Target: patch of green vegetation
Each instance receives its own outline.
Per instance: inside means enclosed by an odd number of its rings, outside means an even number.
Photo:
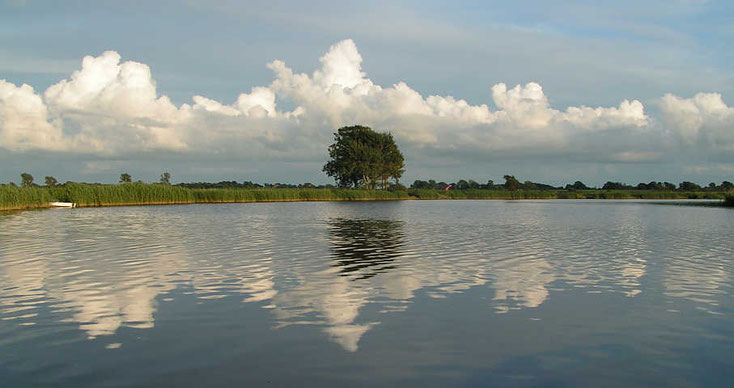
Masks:
[[[191,188],[158,183],[152,184],[138,182],[110,185],[78,183],[68,183],[61,185],[20,187],[12,185],[0,185],[0,210],[16,210],[47,207],[50,201],[76,202],[79,207],[133,205],[250,202],[309,201],[338,201],[428,199],[628,199],[723,199],[726,206],[734,206],[734,196],[726,193],[701,191],[689,192],[682,191],[630,190],[531,190],[527,189],[517,190],[494,189],[438,190],[434,189],[382,190],[331,188],[276,188],[268,187]]]
[[[479,189],[457,190],[409,189],[409,194],[413,197],[420,199],[724,199],[723,193],[717,192],[697,192],[642,190],[600,190],[596,189],[582,190],[495,190]]]
[[[60,201],[77,203],[78,206],[94,206],[138,204],[179,203],[190,203],[195,201],[189,190],[174,186],[161,184],[127,183],[116,185],[86,184],[76,183],[68,183],[63,185],[49,188],[54,198]]]
[[[32,186],[28,187],[19,187],[8,185],[0,185],[0,210],[8,210],[47,207],[50,201],[76,202],[78,207],[159,204],[216,203],[241,202],[311,201],[326,201],[385,200],[408,199],[410,195],[405,191],[367,190],[319,188],[307,189],[277,188],[256,188],[250,189],[232,188],[192,189],[164,184],[128,183],[112,185],[68,183],[51,187]]]
[[[42,207],[46,207],[52,199],[51,194],[48,189],[41,187],[19,187],[12,185],[0,185],[0,210],[16,210]]]

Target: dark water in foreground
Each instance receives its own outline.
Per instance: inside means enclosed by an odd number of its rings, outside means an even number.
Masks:
[[[417,201],[366,203],[276,203],[109,208],[37,211],[0,215],[0,386],[150,386],[371,385],[474,386],[488,385],[639,386],[731,386],[734,376],[734,242],[734,209],[659,205],[645,201]]]

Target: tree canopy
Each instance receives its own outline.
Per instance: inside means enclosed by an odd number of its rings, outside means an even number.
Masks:
[[[160,183],[170,185],[170,182],[171,174],[167,172],[165,172],[161,175],[160,179]]]
[[[575,184],[567,184],[565,188],[567,190],[587,190],[589,189],[584,183],[580,181],[577,181],[573,183]]]
[[[365,187],[373,190],[378,187],[387,188],[391,178],[397,183],[404,171],[404,158],[390,133],[379,133],[366,126],[350,126],[339,128],[334,135],[334,143],[328,148],[330,159],[324,166],[323,171],[328,175],[335,178],[338,185],[342,187]]]
[[[504,177],[505,181],[504,185],[505,189],[510,190],[518,190],[522,188],[522,185],[514,176],[510,175],[505,175]]]
[[[21,185],[24,187],[31,187],[33,184],[34,179],[32,175],[28,173],[22,173],[21,176]]]

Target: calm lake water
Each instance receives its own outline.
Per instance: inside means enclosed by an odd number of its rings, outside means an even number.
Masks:
[[[492,385],[529,386],[732,386],[734,379],[734,209],[665,205],[640,201],[547,201],[418,201],[351,203],[272,203],[137,207],[34,211],[0,215],[0,386],[324,386],[363,385],[477,386]]]

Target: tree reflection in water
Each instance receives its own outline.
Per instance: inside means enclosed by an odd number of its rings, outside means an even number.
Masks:
[[[328,221],[331,234],[331,244],[332,256],[335,260],[333,266],[339,268],[339,274],[354,280],[369,279],[382,272],[386,272],[397,268],[395,260],[401,256],[401,248],[404,243],[405,237],[403,229],[403,222],[390,220],[360,219],[345,219],[339,218]]]

